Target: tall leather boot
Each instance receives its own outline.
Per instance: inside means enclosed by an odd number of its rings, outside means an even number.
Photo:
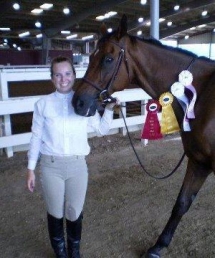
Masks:
[[[76,221],[72,221],[66,220],[67,239],[68,257],[69,258],[80,258],[80,242],[81,238],[82,226],[83,213],[81,213],[79,217]]]
[[[67,258],[67,256],[65,244],[64,233],[63,222],[63,218],[60,219],[56,218],[49,214],[47,214],[48,226],[49,235],[51,244],[56,256],[56,258]]]

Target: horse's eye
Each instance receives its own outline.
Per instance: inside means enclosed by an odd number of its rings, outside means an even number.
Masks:
[[[113,58],[109,56],[106,56],[104,59],[105,63],[109,63],[108,64],[112,62],[113,60]]]
[[[104,56],[102,60],[102,68],[103,72],[110,72],[110,69],[114,68],[113,67],[113,62],[114,60],[112,56],[108,54],[109,55]]]

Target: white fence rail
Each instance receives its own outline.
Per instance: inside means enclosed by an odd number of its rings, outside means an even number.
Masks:
[[[22,68],[12,69],[10,66],[10,69],[1,69],[0,76],[1,95],[2,97],[0,101],[0,109],[1,127],[2,131],[0,139],[0,149],[5,149],[8,157],[13,156],[14,151],[21,149],[16,147],[25,146],[26,150],[30,141],[31,136],[31,132],[25,133],[12,135],[10,115],[29,112],[33,112],[34,104],[41,96],[23,97],[9,98],[8,91],[8,81],[45,80],[50,80],[49,70],[50,69],[46,67],[42,68]],[[143,90],[139,89],[130,89],[119,92],[115,92],[113,96],[118,98],[123,105],[124,106],[126,102],[133,101],[140,101],[143,103],[150,98]],[[122,112],[126,118],[126,122],[129,127],[133,130],[144,123],[146,112],[144,107],[142,110],[141,115],[129,117],[126,117],[126,107],[122,107]],[[125,127],[124,123],[123,118],[118,118],[113,121],[112,125],[112,129],[110,133],[117,133],[121,128],[124,135],[125,133]],[[76,68],[77,78],[82,78],[87,68]],[[89,131],[89,137],[93,134]]]

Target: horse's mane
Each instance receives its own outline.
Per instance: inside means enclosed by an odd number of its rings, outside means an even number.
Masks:
[[[168,46],[163,44],[158,40],[154,38],[147,38],[143,37],[141,38],[133,35],[127,34],[133,43],[134,43],[137,41],[143,41],[150,44],[160,47],[167,50],[172,51],[178,52],[183,54],[188,55],[194,58],[196,58],[207,61],[214,62],[214,61],[209,58],[203,56],[199,56],[190,51],[177,47]],[[98,44],[102,43],[111,38],[116,32],[117,31],[113,31],[113,32],[106,34],[101,38],[99,39]]]

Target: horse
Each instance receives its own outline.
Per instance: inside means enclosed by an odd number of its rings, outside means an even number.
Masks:
[[[153,258],[157,258],[161,257],[161,252],[163,248],[168,248],[177,227],[184,214],[188,211],[196,196],[208,176],[215,171],[215,135],[214,131],[215,125],[215,82],[215,62],[205,57],[200,57],[189,51],[164,45],[155,39],[150,39],[139,38],[128,33],[127,28],[127,19],[125,14],[121,19],[117,29],[108,34],[105,28],[101,29],[102,36],[98,41],[95,51],[91,54],[88,68],[85,75],[76,89],[72,103],[77,114],[84,116],[92,116],[97,109],[97,100],[112,101],[111,95],[115,92],[128,88],[132,84],[137,85],[152,97],[152,99],[158,100],[161,95],[166,92],[170,92],[171,85],[178,81],[179,74],[183,71],[189,70],[193,76],[193,80],[192,84],[196,92],[197,96],[194,108],[195,115],[195,119],[190,119],[190,131],[183,130],[184,109],[175,96],[172,104],[180,129],[180,133],[185,154],[187,157],[187,165],[184,179],[169,219],[167,223],[154,245],[147,250],[146,257]]]

